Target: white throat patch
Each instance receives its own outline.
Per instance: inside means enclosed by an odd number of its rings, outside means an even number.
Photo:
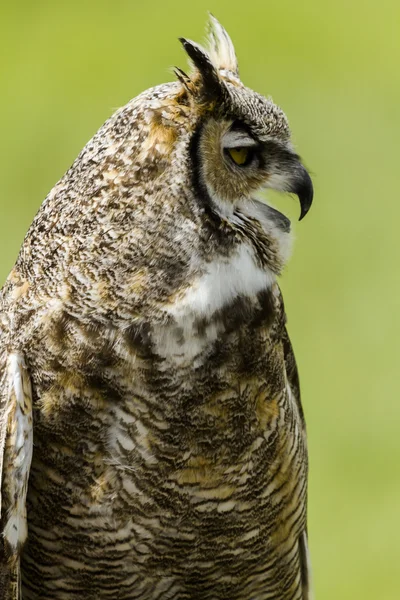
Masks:
[[[256,262],[253,250],[248,243],[243,243],[238,247],[238,251],[228,258],[219,257],[205,265],[205,271],[184,294],[181,298],[172,304],[168,309],[169,314],[180,324],[191,315],[196,318],[205,318],[210,317],[217,311],[227,305],[240,295],[252,297],[273,284],[275,277],[273,273],[258,266]]]
[[[258,293],[271,287],[275,280],[275,274],[257,265],[253,248],[244,241],[238,248],[236,252],[229,257],[218,257],[210,262],[203,265],[204,271],[200,276],[193,280],[192,285],[183,292],[181,296],[175,297],[171,304],[164,308],[169,316],[174,319],[174,325],[160,326],[155,332],[153,341],[159,354],[181,364],[191,361],[219,336],[218,326],[214,323],[210,323],[206,328],[204,335],[198,337],[197,324],[200,319],[210,320],[214,314],[228,305],[239,296],[255,297]],[[176,329],[180,329],[180,337],[176,336]]]

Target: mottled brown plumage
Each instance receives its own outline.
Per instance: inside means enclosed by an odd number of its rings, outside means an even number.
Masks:
[[[119,599],[310,600],[306,526],[307,450],[297,371],[286,328],[283,301],[276,280],[287,259],[291,224],[283,215],[251,198],[263,186],[299,193],[303,216],[312,202],[312,184],[291,145],[287,118],[272,102],[244,87],[239,78],[234,48],[224,29],[211,17],[210,53],[188,40],[181,40],[195,66],[190,76],[177,69],[178,81],[148,90],[115,113],[86,146],[72,166],[47,197],[28,232],[17,261],[0,295],[0,455],[2,460],[0,574],[1,598],[16,600]]]

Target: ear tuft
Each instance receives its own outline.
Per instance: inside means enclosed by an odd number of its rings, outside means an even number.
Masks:
[[[232,72],[235,76],[239,77],[239,70],[235,50],[231,39],[227,32],[215,17],[209,12],[209,49],[210,57],[212,62],[218,70],[223,69]]]
[[[217,71],[208,54],[200,45],[190,40],[183,38],[179,38],[179,40],[182,44],[189,57],[193,63],[201,78],[201,92],[202,96],[208,99],[218,99],[222,94],[222,83]]]

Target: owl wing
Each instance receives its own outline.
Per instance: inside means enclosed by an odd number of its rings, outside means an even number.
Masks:
[[[292,396],[297,406],[301,421],[302,430],[304,438],[306,437],[304,414],[301,402],[299,378],[295,357],[288,333],[284,326],[282,339],[286,372],[289,385],[291,390]],[[302,591],[302,600],[312,600],[313,598],[311,575],[311,569],[308,545],[307,529],[300,534],[298,545],[299,558],[301,571]]]
[[[5,600],[17,600],[21,599],[19,560],[20,551],[27,537],[26,496],[33,447],[32,416],[32,396],[30,379],[22,353],[7,351],[0,326],[0,535],[0,599]]]

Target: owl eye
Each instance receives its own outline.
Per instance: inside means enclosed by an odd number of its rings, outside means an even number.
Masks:
[[[235,164],[239,166],[244,166],[248,165],[251,161],[253,156],[253,149],[250,147],[238,147],[234,148],[230,148],[226,149],[226,151]]]

